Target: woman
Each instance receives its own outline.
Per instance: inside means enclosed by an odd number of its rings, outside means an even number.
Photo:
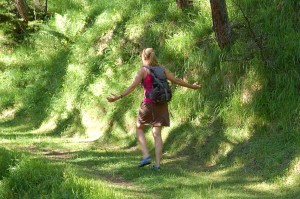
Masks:
[[[120,99],[124,97],[130,93],[141,83],[143,84],[145,96],[143,101],[141,104],[137,121],[136,128],[137,138],[139,142],[143,154],[143,158],[139,164],[139,167],[142,167],[146,165],[151,163],[150,157],[146,142],[144,131],[144,125],[153,125],[153,134],[155,145],[156,164],[152,168],[155,170],[160,170],[160,165],[162,153],[163,144],[161,136],[161,130],[163,126],[169,126],[169,116],[168,105],[167,103],[159,104],[155,104],[152,100],[147,98],[146,94],[152,87],[152,78],[150,74],[149,67],[159,66],[154,50],[152,48],[148,48],[143,50],[142,54],[142,58],[143,66],[149,66],[147,67],[141,67],[131,85],[123,92],[119,95],[113,94],[106,99],[110,102],[113,102]],[[189,88],[194,89],[199,89],[201,85],[187,83],[184,81],[175,77],[170,71],[164,68],[166,77],[169,80],[173,83]]]

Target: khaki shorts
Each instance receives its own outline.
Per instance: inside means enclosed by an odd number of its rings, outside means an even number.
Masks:
[[[140,124],[156,126],[170,126],[170,121],[169,116],[168,105],[167,103],[161,104],[157,104],[141,102],[140,108],[138,116],[138,121]]]

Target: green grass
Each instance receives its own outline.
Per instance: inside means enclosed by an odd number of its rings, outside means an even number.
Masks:
[[[15,165],[11,165],[9,169],[9,174],[3,178],[0,189],[0,197],[3,198],[102,198],[116,198],[120,196],[108,186],[108,184],[99,180],[97,181],[80,177],[77,173],[77,171],[65,164],[52,163],[45,159],[31,158],[27,156],[21,156]]]
[[[299,110],[299,57],[300,53],[299,20],[299,2],[276,0],[270,5],[268,0],[256,1],[227,1],[229,18],[233,26],[233,42],[227,49],[220,50],[215,40],[212,25],[209,1],[194,1],[194,7],[184,10],[178,9],[175,1],[134,0],[129,2],[119,1],[92,1],[74,0],[49,2],[49,15],[43,20],[30,22],[25,31],[21,30],[11,6],[5,0],[0,0],[1,15],[0,32],[0,131],[1,143],[7,147],[1,150],[1,193],[13,198],[26,194],[47,198],[56,197],[62,190],[54,191],[59,185],[75,198],[92,198],[103,194],[111,197],[182,198],[186,196],[190,198],[296,198],[299,194],[299,145],[300,141]],[[136,150],[135,129],[136,114],[142,98],[142,89],[138,88],[132,94],[113,104],[107,103],[106,98],[110,93],[119,93],[127,87],[141,65],[140,55],[142,48],[155,47],[160,62],[177,76],[191,82],[199,82],[202,86],[201,90],[195,91],[172,85],[174,96],[169,105],[171,114],[171,127],[163,129],[164,147],[164,169],[158,174],[134,167],[140,155]],[[31,167],[38,171],[45,167],[45,171],[23,187],[12,179],[19,178],[21,182],[28,175],[34,175],[25,167]],[[39,190],[30,190],[36,181],[43,181]],[[153,144],[149,128],[146,133],[151,149]],[[53,176],[53,183],[47,184],[43,176]],[[43,186],[50,186],[53,192],[43,192]],[[56,158],[48,160],[48,153],[58,154]],[[9,192],[13,186],[19,187],[17,192]],[[92,187],[103,187],[104,193]],[[70,170],[65,179],[63,174],[67,170]],[[21,169],[14,174],[14,167]],[[18,151],[28,152],[23,156]],[[94,142],[78,142],[85,140]]]
[[[32,198],[125,198],[209,198],[295,198],[299,193],[298,188],[286,184],[286,180],[279,178],[267,182],[263,174],[250,172],[242,166],[235,159],[235,166],[227,166],[205,165],[200,162],[196,154],[185,154],[174,156],[164,152],[162,171],[154,172],[148,168],[136,168],[140,155],[136,148],[123,149],[117,146],[107,145],[100,143],[71,138],[56,138],[46,135],[42,136],[26,130],[16,133],[15,138],[3,139],[10,128],[5,128],[2,124],[1,144],[5,144],[6,149],[2,148],[0,157],[10,162],[3,173],[1,169],[2,182],[0,188],[0,195],[5,198],[27,197]],[[299,182],[295,178],[288,181]],[[19,154],[17,155],[6,155],[8,154]]]

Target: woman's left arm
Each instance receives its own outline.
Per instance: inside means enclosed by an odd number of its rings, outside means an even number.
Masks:
[[[139,71],[138,71],[136,76],[130,86],[124,91],[119,95],[112,94],[108,97],[107,98],[108,102],[113,102],[124,97],[133,91],[141,82],[144,76],[144,74],[145,70],[142,68],[140,68]]]
[[[193,89],[198,89],[202,86],[197,84],[198,83],[190,84],[186,82],[181,79],[175,77],[169,70],[165,69],[166,76],[168,80],[169,80],[173,83],[177,84],[181,86]]]

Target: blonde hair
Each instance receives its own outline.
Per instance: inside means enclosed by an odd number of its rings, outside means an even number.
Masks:
[[[149,61],[149,65],[152,66],[158,66],[159,64],[157,60],[157,58],[153,48],[147,48],[143,50],[142,55],[142,56],[144,60],[148,60]]]

